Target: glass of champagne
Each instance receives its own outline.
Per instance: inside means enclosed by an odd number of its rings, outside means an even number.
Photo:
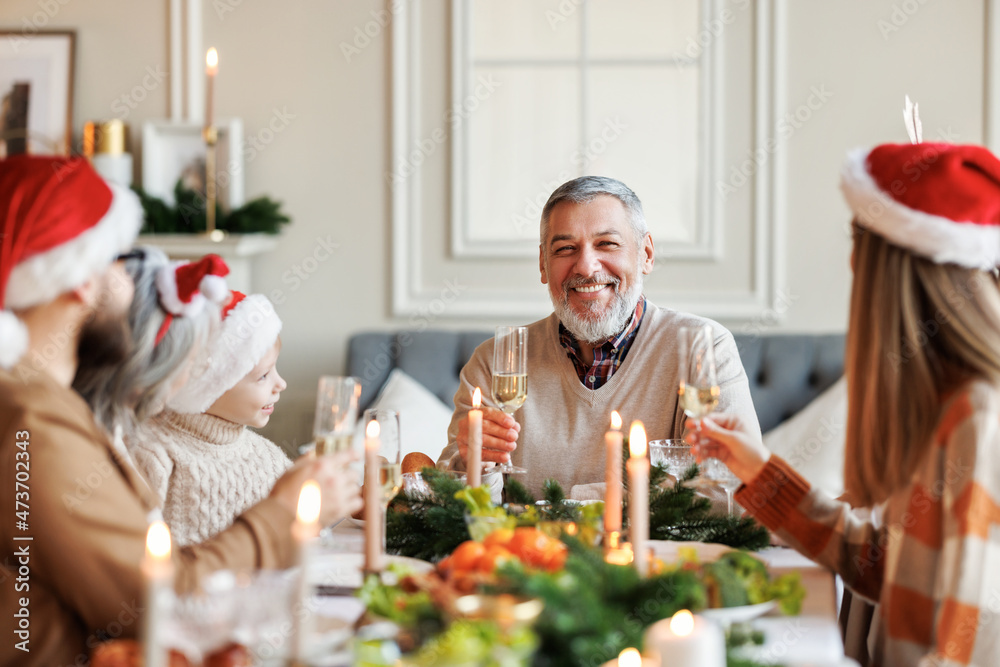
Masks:
[[[719,402],[720,390],[717,379],[714,355],[714,335],[710,325],[679,328],[680,355],[679,374],[680,379],[678,395],[682,408],[689,418],[700,420],[715,410]],[[733,516],[733,494],[740,482],[718,458],[707,458],[702,463],[700,476],[685,484],[696,487],[722,487],[726,493],[729,516]]]
[[[386,548],[386,528],[387,506],[400,490],[402,482],[401,469],[400,417],[398,411],[381,409],[367,409],[364,413],[362,422],[365,430],[373,420],[379,424],[379,481],[381,488],[380,502],[381,506],[381,526],[383,554]]]
[[[495,331],[492,382],[492,397],[503,412],[512,415],[524,404],[527,396],[527,328],[522,326],[498,326]],[[527,470],[508,463],[496,465],[495,471],[505,474],[525,474]]]
[[[357,378],[337,376],[322,376],[319,381],[313,432],[316,456],[321,456],[351,449],[358,415],[358,400],[360,396],[361,384]]]

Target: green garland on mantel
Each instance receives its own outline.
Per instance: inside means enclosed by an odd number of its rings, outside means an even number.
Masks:
[[[431,468],[424,468],[423,476],[431,491],[427,497],[411,497],[401,493],[390,503],[387,515],[387,550],[394,554],[435,561],[448,556],[459,544],[471,538],[465,519],[466,505],[454,495],[464,488],[464,484],[447,473]],[[741,549],[760,550],[771,543],[768,531],[751,518],[711,514],[711,502],[706,498],[697,496],[694,490],[681,484],[699,474],[697,466],[693,466],[672,486],[660,486],[669,479],[667,471],[661,466],[651,466],[649,494],[650,538],[662,540],[714,542]],[[580,507],[566,502],[565,492],[556,481],[549,479],[544,484],[544,500],[548,503],[541,511],[543,520],[580,521]],[[532,506],[537,501],[523,485],[515,480],[507,480],[504,486],[509,503]]]
[[[139,197],[144,213],[144,223],[141,234],[193,234],[204,233],[207,228],[207,201],[201,194],[184,186],[179,178],[174,189],[175,206],[171,206],[161,199],[149,194],[139,187],[132,187]],[[281,226],[290,222],[290,218],[281,211],[281,203],[264,196],[250,201],[228,213],[216,201],[216,229],[233,234],[244,234],[257,233],[276,234],[280,232]]]

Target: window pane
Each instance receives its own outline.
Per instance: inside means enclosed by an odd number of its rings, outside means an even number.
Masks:
[[[698,68],[652,67],[595,67],[591,68],[592,74],[588,93],[587,172],[615,177],[629,185],[643,201],[645,214],[655,241],[693,241],[695,236],[697,205],[699,89]]]
[[[474,0],[469,6],[473,57],[495,59],[579,58],[581,10],[575,4],[564,0]]]
[[[588,0],[588,56],[594,58],[628,57],[632,58],[655,57],[671,57],[684,52],[690,40],[698,41],[699,0]]]
[[[574,176],[572,159],[579,137],[579,76],[577,68],[553,66],[522,68],[476,68],[476,76],[492,77],[501,83],[482,108],[469,116],[467,177],[469,199],[468,218],[455,223],[467,225],[467,239],[482,240],[538,239],[538,211],[556,185]]]

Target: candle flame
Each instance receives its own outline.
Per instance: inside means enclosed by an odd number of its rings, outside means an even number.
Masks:
[[[633,648],[627,648],[620,653],[618,660],[618,667],[641,667],[642,661],[641,655],[637,649]]]
[[[169,529],[163,521],[155,521],[150,525],[147,533],[146,548],[147,554],[154,558],[161,560],[169,559],[171,550],[171,538]]]
[[[218,62],[218,54],[216,48],[213,47],[208,50],[206,57],[206,63],[208,74],[214,74],[217,72]]]
[[[316,481],[312,480],[308,480],[303,484],[300,494],[297,509],[297,519],[299,523],[306,524],[311,524],[317,522],[320,514],[321,500],[321,491]]]
[[[692,613],[686,609],[677,612],[672,618],[670,622],[670,628],[673,633],[678,636],[687,636],[691,634],[694,628],[694,619]]]
[[[629,442],[629,450],[632,458],[646,457],[647,447],[647,438],[643,423],[637,420],[632,422],[630,429]]]
[[[622,424],[622,419],[620,415],[617,411],[611,411],[611,428],[614,430],[621,430]]]
[[[379,437],[380,433],[380,427],[378,422],[373,419],[368,424],[366,428],[366,437],[371,438],[375,438]]]
[[[476,387],[473,392],[472,403],[473,409],[479,409],[481,405],[481,391],[479,387]]]

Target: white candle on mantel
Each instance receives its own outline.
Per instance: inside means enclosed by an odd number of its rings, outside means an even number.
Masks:
[[[481,485],[482,467],[482,427],[483,413],[481,409],[481,388],[475,387],[473,394],[472,403],[473,409],[468,412],[468,440],[467,483],[469,487],[477,487]]]
[[[321,491],[316,481],[310,480],[303,484],[298,502],[296,520],[292,526],[292,536],[296,546],[298,563],[300,570],[298,594],[293,608],[294,632],[294,656],[298,662],[304,663],[307,653],[308,639],[311,635],[311,612],[306,613],[311,607],[312,588],[309,582],[309,572],[313,558],[314,540],[318,537],[320,530],[319,518],[321,505]]]
[[[364,513],[365,562],[364,567],[366,573],[380,572],[382,568],[381,559],[381,494],[379,453],[381,444],[379,423],[375,420],[371,420],[366,427],[365,452]]]
[[[629,448],[630,452],[627,468],[630,491],[629,506],[630,535],[633,552],[633,563],[640,576],[646,576],[648,572],[648,552],[646,546],[648,539],[649,519],[648,510],[649,478],[650,463],[646,456],[647,452],[647,441],[644,426],[641,421],[633,421],[630,430]]]
[[[621,431],[622,419],[617,411],[611,411],[611,429],[605,433],[606,451],[605,498],[604,531],[608,533],[615,531],[621,531],[622,525],[622,455],[623,435]]]
[[[174,572],[171,556],[171,541],[169,529],[163,521],[155,521],[150,526],[147,533],[146,550],[141,569],[146,585],[146,607],[144,615],[143,638],[143,663],[145,667],[164,667],[168,664],[167,655],[167,647],[163,645],[163,631],[169,615]]]
[[[218,71],[218,54],[216,49],[213,47],[208,50],[206,57],[206,102],[205,127],[209,128],[213,126],[214,99],[214,81]]]
[[[661,620],[654,624],[646,631],[644,646],[660,667],[724,667],[726,663],[725,644],[722,631],[717,625],[686,610],[681,610],[670,619]]]

